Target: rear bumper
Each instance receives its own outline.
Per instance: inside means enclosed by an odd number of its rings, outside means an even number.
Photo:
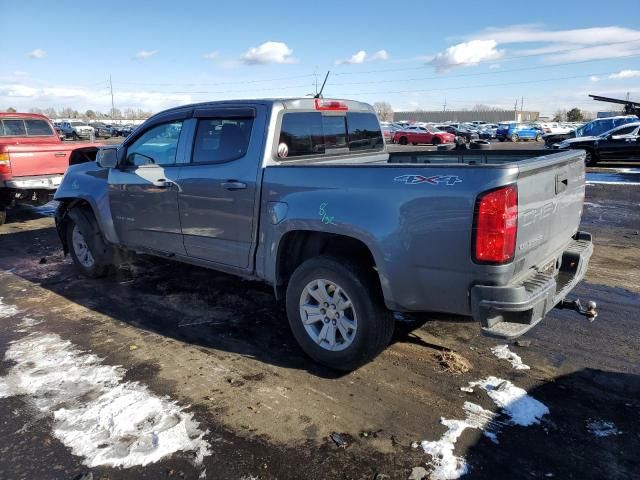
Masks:
[[[591,234],[579,231],[561,256],[560,268],[550,273],[533,271],[529,276],[515,284],[503,286],[489,286],[477,285],[471,288],[471,308],[474,319],[480,322],[484,333],[505,338],[513,338],[523,334],[542,320],[546,314],[568,295],[578,282],[584,278],[593,249]]]
[[[0,185],[10,189],[21,190],[56,190],[62,181],[64,175],[60,174],[61,175],[51,175],[35,176],[17,177],[0,183]]]

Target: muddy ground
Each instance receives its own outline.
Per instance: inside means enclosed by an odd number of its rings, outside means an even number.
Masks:
[[[207,433],[212,454],[196,467],[188,455],[178,454],[149,466],[124,469],[101,467],[89,469],[52,434],[52,418],[35,410],[26,396],[0,399],[0,479],[72,479],[90,471],[95,479],[198,478],[206,468],[205,478],[408,479],[414,466],[427,466],[431,458],[411,443],[440,438],[444,431],[440,418],[463,418],[462,405],[469,400],[495,412],[497,407],[481,392],[467,393],[459,389],[470,381],[494,375],[511,381],[550,408],[540,424],[527,427],[504,425],[495,444],[478,430],[466,430],[456,445],[456,454],[466,457],[471,472],[464,478],[514,479],[519,478],[606,479],[640,478],[640,192],[639,186],[589,185],[582,229],[594,233],[596,249],[587,278],[574,292],[577,297],[598,302],[600,317],[592,323],[569,311],[554,310],[541,325],[523,337],[530,346],[510,345],[532,369],[516,370],[489,350],[501,342],[480,335],[479,326],[463,318],[430,315],[412,324],[399,324],[391,345],[375,361],[350,374],[339,374],[313,364],[301,353],[289,331],[283,306],[275,301],[268,286],[194,267],[142,256],[107,279],[91,280],[81,277],[61,251],[50,208],[12,210],[8,223],[0,228],[0,297],[24,313],[0,319],[0,360],[12,342],[26,334],[16,327],[25,314],[45,322],[34,328],[41,332],[52,332],[103,358],[105,364],[126,367],[128,378],[186,405]],[[467,360],[470,371],[447,371],[438,358],[442,352],[454,352]],[[597,438],[586,426],[595,419],[614,423],[619,434]],[[338,431],[349,445],[340,449],[328,436]],[[13,363],[0,361],[0,376],[6,375]]]

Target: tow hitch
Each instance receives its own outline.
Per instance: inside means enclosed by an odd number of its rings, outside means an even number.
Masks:
[[[578,299],[572,301],[564,299],[555,307],[561,309],[571,309],[584,316],[591,322],[595,320],[598,315],[596,310],[597,304],[593,301],[587,301],[586,307],[582,305],[581,301]]]

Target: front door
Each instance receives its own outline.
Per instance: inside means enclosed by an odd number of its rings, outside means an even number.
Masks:
[[[183,245],[178,208],[178,181],[181,165],[178,159],[179,144],[187,140],[181,138],[183,120],[173,120],[165,123],[157,124],[142,132],[133,142],[129,144],[123,157],[124,164],[109,170],[109,199],[115,228],[122,243],[129,247],[142,247],[165,253],[184,254],[185,250]]]
[[[252,107],[241,106],[197,109],[194,114],[197,120],[196,132],[190,159],[183,167],[179,175],[180,190],[178,197],[182,230],[186,252],[189,256],[241,269],[248,268],[253,244],[253,233],[256,226],[255,211],[264,144],[266,112],[260,106]]]

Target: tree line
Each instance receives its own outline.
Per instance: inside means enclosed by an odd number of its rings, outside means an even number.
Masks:
[[[135,120],[142,120],[150,117],[154,112],[141,109],[137,109],[129,108],[122,111],[119,109],[113,109],[113,112],[106,113],[95,110],[89,109],[83,112],[68,107],[57,109],[49,107],[44,109],[38,108],[31,108],[28,113],[42,114],[52,119],[60,118],[81,119],[85,121],[114,119]],[[8,107],[5,111],[11,113],[18,112],[14,107]]]

